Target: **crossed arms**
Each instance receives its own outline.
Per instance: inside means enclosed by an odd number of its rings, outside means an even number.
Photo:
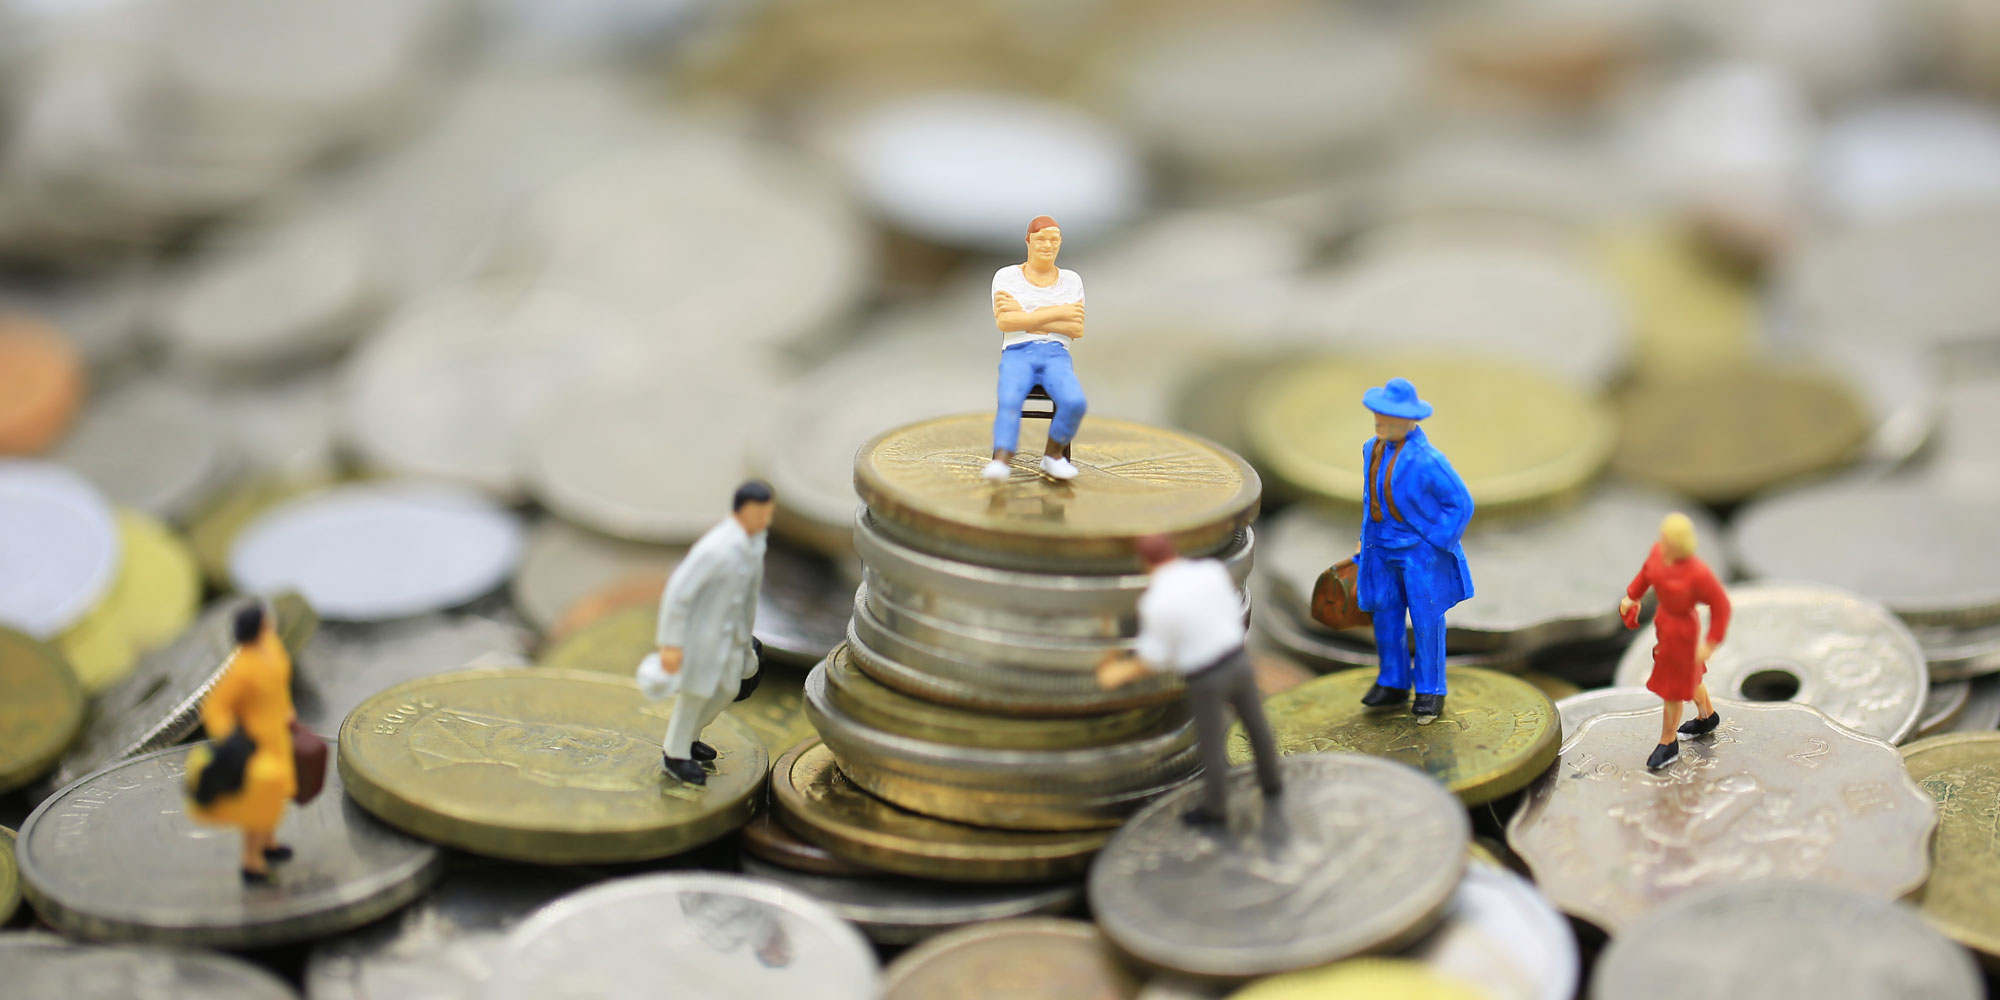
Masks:
[[[1010,293],[1002,291],[994,294],[994,317],[998,329],[1003,332],[1049,333],[1063,336],[1073,340],[1084,336],[1084,304],[1079,302],[1042,307],[1031,312],[1023,309]]]

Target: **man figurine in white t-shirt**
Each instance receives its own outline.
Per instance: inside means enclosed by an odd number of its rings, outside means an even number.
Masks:
[[[1084,336],[1084,289],[1077,273],[1054,266],[1061,244],[1061,232],[1052,217],[1039,216],[1028,225],[1026,262],[1002,267],[995,274],[992,284],[994,319],[1003,337],[999,374],[993,457],[981,474],[990,481],[1004,481],[1010,476],[1010,461],[1018,445],[1022,406],[1032,388],[1039,384],[1056,406],[1040,470],[1056,480],[1072,480],[1079,472],[1066,454],[1088,405],[1072,366],[1068,343]]]
[[[1277,750],[1262,707],[1262,696],[1244,648],[1246,633],[1237,586],[1218,559],[1180,559],[1170,538],[1154,534],[1137,540],[1137,552],[1151,579],[1139,603],[1139,633],[1133,650],[1110,653],[1097,665],[1097,682],[1105,691],[1121,687],[1156,671],[1172,671],[1185,677],[1188,701],[1194,717],[1205,785],[1201,804],[1182,814],[1188,825],[1224,825],[1227,821],[1229,767],[1226,740],[1229,729],[1227,713],[1234,708],[1252,750],[1255,775],[1266,800],[1282,792]]]

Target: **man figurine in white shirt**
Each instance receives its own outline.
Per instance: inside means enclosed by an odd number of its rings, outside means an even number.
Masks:
[[[1253,752],[1256,776],[1266,799],[1282,793],[1277,751],[1262,708],[1262,698],[1244,648],[1245,634],[1237,590],[1225,567],[1215,559],[1179,559],[1171,540],[1162,534],[1140,538],[1136,548],[1151,577],[1139,604],[1140,630],[1134,651],[1109,654],[1097,667],[1098,685],[1107,690],[1125,685],[1155,671],[1170,670],[1184,675],[1196,726],[1205,781],[1203,803],[1182,815],[1189,825],[1226,825],[1228,795],[1227,708],[1233,707],[1243,725]]]
[[[999,374],[993,457],[981,474],[990,481],[1004,481],[1010,476],[1010,461],[1018,445],[1022,404],[1038,383],[1056,405],[1040,470],[1054,480],[1072,480],[1079,472],[1065,454],[1086,411],[1087,402],[1073,370],[1068,343],[1084,336],[1084,289],[1077,273],[1054,266],[1061,244],[1061,232],[1052,218],[1040,215],[1028,225],[1026,263],[1006,266],[996,272],[992,283],[994,319],[1003,336]]]
[[[766,547],[766,531],[772,518],[775,497],[768,484],[754,480],[739,485],[732,499],[732,514],[703,534],[673,572],[662,596],[656,633],[657,654],[642,663],[636,675],[641,687],[651,698],[676,697],[663,743],[663,762],[666,772],[688,784],[705,785],[706,770],[701,764],[716,759],[716,750],[698,738],[729,703],[747,698],[755,690],[759,645],[752,635]]]

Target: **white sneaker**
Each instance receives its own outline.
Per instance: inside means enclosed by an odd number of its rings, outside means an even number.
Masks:
[[[989,462],[983,469],[981,474],[984,479],[995,482],[1003,482],[1011,476],[1011,464],[996,459]]]
[[[1044,455],[1041,460],[1040,465],[1041,471],[1052,478],[1063,481],[1067,481],[1075,478],[1079,472],[1076,466],[1066,458],[1055,457]]]

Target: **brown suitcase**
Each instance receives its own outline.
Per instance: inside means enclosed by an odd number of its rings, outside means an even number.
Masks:
[[[1370,614],[1359,608],[1356,597],[1356,566],[1352,559],[1345,559],[1326,570],[1316,580],[1310,602],[1310,615],[1316,621],[1330,628],[1341,629],[1370,625],[1372,621]]]
[[[301,805],[309,803],[317,797],[324,787],[329,751],[327,743],[316,734],[305,728],[296,719],[291,722],[291,732],[293,745],[296,789],[293,801]]]

